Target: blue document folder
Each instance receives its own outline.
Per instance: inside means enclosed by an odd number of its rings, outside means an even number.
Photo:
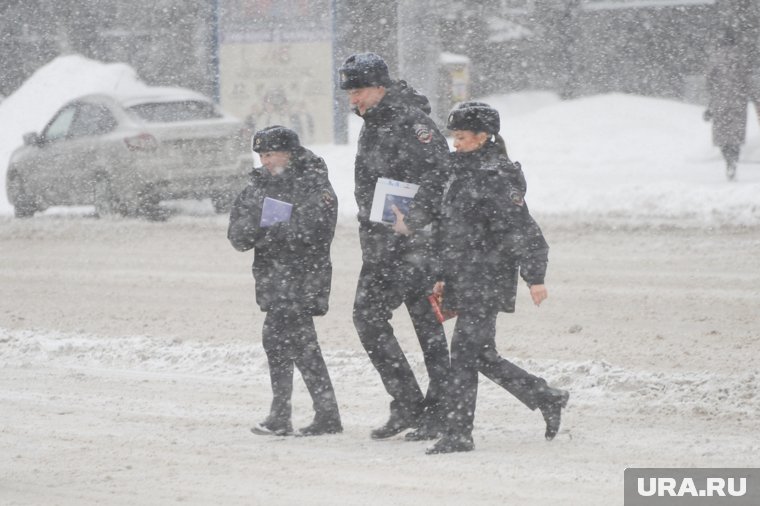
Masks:
[[[265,228],[281,222],[289,222],[292,211],[292,204],[275,199],[266,197],[263,203],[261,215],[260,227]]]

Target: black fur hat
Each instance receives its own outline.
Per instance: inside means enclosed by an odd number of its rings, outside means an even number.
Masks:
[[[447,130],[467,130],[475,132],[484,132],[494,136],[500,132],[500,119],[498,111],[486,103],[473,101],[459,103],[450,113],[447,122]]]
[[[296,132],[290,129],[280,125],[275,125],[263,129],[256,132],[252,139],[252,150],[258,153],[276,151],[286,151],[291,152],[300,146],[300,141]]]
[[[378,55],[374,53],[359,53],[348,57],[339,70],[340,80],[340,88],[344,90],[378,86],[382,86],[389,87],[392,83],[386,62]]]

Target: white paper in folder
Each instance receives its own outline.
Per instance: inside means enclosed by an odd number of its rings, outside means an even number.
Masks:
[[[420,185],[384,178],[378,178],[375,189],[370,215],[370,221],[392,224],[396,221],[392,208],[393,204],[400,210],[402,214],[407,215],[409,210],[410,205]]]

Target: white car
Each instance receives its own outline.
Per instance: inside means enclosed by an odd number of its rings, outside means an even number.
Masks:
[[[226,212],[235,196],[244,188],[252,163],[249,141],[251,133],[241,121],[224,113],[207,97],[188,89],[159,87],[136,95],[111,95],[99,94],[83,96],[69,102],[56,113],[41,132],[24,134],[24,145],[12,153],[6,177],[7,194],[17,217],[27,217],[52,205],[94,205],[98,216],[113,213],[159,219],[161,215],[159,204],[161,200],[188,198],[211,198],[217,212]]]

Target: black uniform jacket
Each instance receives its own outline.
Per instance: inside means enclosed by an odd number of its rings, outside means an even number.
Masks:
[[[293,305],[313,315],[322,315],[327,312],[332,270],[330,255],[330,247],[334,234],[337,216],[337,198],[328,179],[327,167],[322,159],[305,148],[299,148],[293,155],[287,170],[274,177],[264,168],[253,169],[249,184],[236,199],[231,210],[228,237],[232,245],[239,251],[254,249],[253,274],[256,284],[256,301],[264,312],[276,305]],[[288,223],[279,223],[270,227],[260,228],[262,206],[265,196],[293,204],[291,219]]]
[[[440,205],[444,187],[448,179],[447,161],[448,147],[445,139],[429,116],[430,106],[427,98],[419,94],[403,81],[397,81],[389,87],[382,101],[363,115],[364,123],[360,135],[355,163],[355,195],[359,210],[360,238],[364,262],[395,262],[401,260],[421,262],[428,258],[432,241],[429,233],[421,230],[440,216]],[[376,182],[381,177],[421,185],[412,203],[405,223],[416,232],[412,237],[399,236],[387,225],[369,221],[370,213]]]
[[[528,284],[543,284],[548,261],[548,246],[539,227],[530,215],[524,199],[526,188],[525,180],[519,164],[511,162],[490,140],[482,149],[467,153],[452,153],[452,181],[443,201],[444,214],[440,237],[441,279],[446,282],[443,303],[446,308],[471,311],[480,308],[509,312],[514,312],[518,272]]]

